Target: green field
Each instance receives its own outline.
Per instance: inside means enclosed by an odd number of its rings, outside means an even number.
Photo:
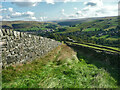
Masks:
[[[89,28],[82,31],[88,32],[91,31],[97,31],[99,29],[97,28]]]

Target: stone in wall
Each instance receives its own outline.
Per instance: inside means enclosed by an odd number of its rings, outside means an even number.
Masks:
[[[21,32],[19,32],[7,29],[0,29],[0,37],[3,43],[4,41],[4,44],[2,46],[2,61],[3,67],[4,67],[14,64],[24,63],[28,61],[31,61],[42,56],[46,54],[53,49],[60,45],[61,45],[61,43],[51,39],[42,37],[41,36],[37,36],[28,34]]]

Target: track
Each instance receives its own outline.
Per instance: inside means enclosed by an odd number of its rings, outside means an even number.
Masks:
[[[87,45],[97,47],[106,49],[118,52],[119,54],[120,52],[119,50],[112,49],[108,47],[104,46],[100,46],[89,44],[84,44]]]
[[[107,52],[113,53],[120,54],[120,51],[118,50],[112,49],[108,47],[104,46],[101,46],[89,44],[85,43],[87,44],[83,44],[75,42],[76,43],[72,42],[64,42],[68,45],[76,45],[84,47],[91,48],[98,51]]]

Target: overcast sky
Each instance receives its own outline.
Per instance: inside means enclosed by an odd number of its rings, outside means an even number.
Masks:
[[[113,16],[117,16],[118,14],[118,1],[120,0],[3,0],[0,5],[0,20],[11,20],[9,21],[18,20],[22,20],[45,21],[54,20],[71,19],[77,19],[81,18],[98,17]]]

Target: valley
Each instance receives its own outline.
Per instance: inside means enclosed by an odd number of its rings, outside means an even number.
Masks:
[[[3,23],[1,27],[6,30],[11,29],[18,32],[25,33],[32,35],[35,35],[35,37],[39,36],[45,38],[53,39],[61,43],[60,45],[41,57],[37,58],[31,62],[27,62],[23,64],[16,65],[12,65],[7,67],[2,70],[2,84],[3,88],[120,88],[120,54],[120,34],[119,17],[104,17],[100,18],[89,18],[78,20],[70,20],[56,21],[48,22],[26,21],[5,21],[1,22]],[[32,44],[29,41],[25,41],[30,43],[29,44],[29,48]],[[37,41],[39,46],[38,42],[39,38]],[[44,40],[45,42],[49,42]],[[43,46],[45,49],[44,45]]]

